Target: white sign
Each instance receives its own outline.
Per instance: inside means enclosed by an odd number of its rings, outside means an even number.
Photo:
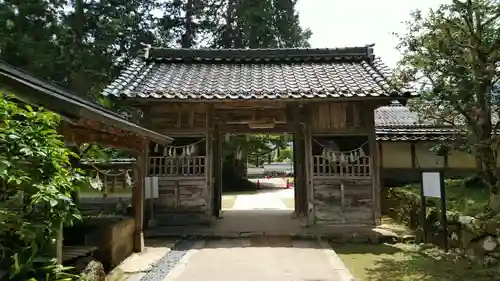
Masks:
[[[158,183],[158,177],[146,177],[145,180],[145,199],[158,198],[159,198]]]
[[[440,198],[441,196],[441,180],[440,173],[438,172],[423,172],[422,175],[423,195],[427,197],[435,197]]]

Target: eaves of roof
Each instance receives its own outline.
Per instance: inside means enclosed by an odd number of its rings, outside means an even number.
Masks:
[[[0,85],[3,85],[9,89],[14,89],[13,93],[21,100],[35,105],[40,106],[59,114],[64,118],[71,120],[82,118],[100,122],[107,125],[111,125],[126,132],[135,134],[159,143],[171,143],[173,139],[145,128],[127,120],[115,113],[93,102],[80,97],[73,93],[69,92],[63,88],[35,77],[0,60]],[[34,91],[24,90],[30,89]]]

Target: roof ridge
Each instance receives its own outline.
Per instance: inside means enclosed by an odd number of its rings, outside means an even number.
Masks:
[[[255,60],[269,61],[280,60],[301,60],[305,59],[309,60],[322,59],[335,59],[346,58],[372,61],[375,57],[373,51],[374,44],[368,44],[361,47],[323,48],[287,48],[245,49],[217,49],[213,48],[193,49],[165,48],[145,46],[144,51],[144,59],[149,60],[162,60],[183,61],[187,60],[196,61],[243,61],[250,61],[255,62]]]

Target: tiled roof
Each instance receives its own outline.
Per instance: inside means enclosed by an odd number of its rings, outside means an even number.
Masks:
[[[145,56],[137,58],[103,91],[103,95],[130,98],[148,98],[185,100],[192,99],[200,100],[253,99],[298,99],[353,97],[398,97],[402,94],[389,83],[390,70],[379,60],[375,58],[372,46],[330,49],[208,49],[204,50],[184,49],[165,49],[149,48],[145,50]]]
[[[152,131],[125,119],[121,116],[110,110],[94,102],[90,101],[70,92],[63,88],[47,81],[42,80],[28,73],[14,67],[0,60],[0,90],[4,87],[10,89],[14,89],[14,93],[21,101],[43,107],[58,114],[68,120],[74,121],[82,119],[97,121],[103,124],[115,127],[130,133],[161,143],[171,143],[173,139],[162,134]]]
[[[386,141],[421,141],[425,140],[429,141],[448,140],[455,140],[460,134],[459,132],[450,126],[437,125],[427,120],[420,118],[416,112],[412,112],[409,107],[394,102],[389,106],[381,107],[375,110],[375,123],[377,140]]]

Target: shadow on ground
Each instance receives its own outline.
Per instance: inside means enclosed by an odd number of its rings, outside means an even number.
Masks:
[[[218,239],[214,238],[210,239],[206,239],[206,242],[204,246],[205,249],[220,249],[241,248],[245,248],[249,247],[254,248],[292,248],[315,249],[321,249],[323,248],[314,241],[308,240],[292,239],[286,236],[269,236],[253,236],[247,239]]]
[[[277,191],[286,189],[283,187],[278,187],[271,185],[267,185],[269,186],[262,187],[261,189],[245,191],[225,191],[221,194],[226,195],[249,195],[265,193],[274,193]]]
[[[500,266],[487,268],[483,265],[476,262],[472,262],[465,258],[455,253],[446,254],[436,249],[420,250],[413,246],[407,245],[403,245],[395,246],[383,244],[384,245],[333,245],[334,250],[336,251],[352,273],[360,281],[408,281],[412,280],[427,281],[467,281],[471,280],[478,281],[487,281],[500,280]]]

